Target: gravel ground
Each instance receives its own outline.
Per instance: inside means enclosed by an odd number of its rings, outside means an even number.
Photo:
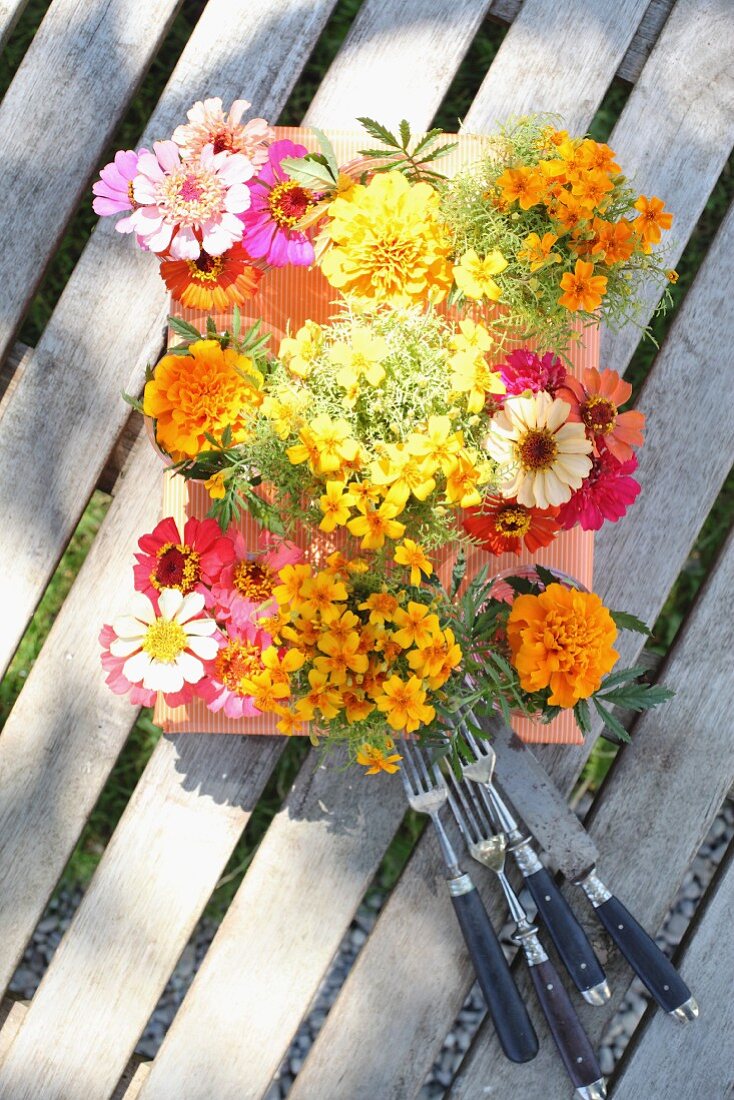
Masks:
[[[264,1100],[284,1100],[301,1066],[355,960],[375,922],[385,898],[374,892],[366,899],[347,932],[318,993]],[[734,803],[726,801],[682,883],[681,888],[657,941],[668,954],[676,948],[734,834]],[[50,903],[9,985],[12,996],[31,999],[82,897],[81,891],[61,891]],[[185,950],[137,1046],[138,1053],[153,1058],[216,932],[216,923],[206,919],[200,922],[194,937]],[[444,1097],[486,1012],[481,994],[475,985],[465,1001],[419,1094],[419,1100],[437,1100]],[[608,1076],[624,1050],[648,1003],[646,991],[636,979],[603,1037],[600,1053],[601,1070]],[[500,935],[510,948],[508,925]],[[523,891],[523,904],[529,900]]]

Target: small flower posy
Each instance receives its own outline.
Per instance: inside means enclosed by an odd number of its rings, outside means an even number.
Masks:
[[[131,608],[101,630],[102,664],[112,690],[146,706],[160,693],[171,707],[198,701],[236,722],[267,715],[282,734],[307,733],[320,746],[341,743],[369,775],[399,770],[398,735],[461,746],[458,717],[519,714],[543,722],[568,709],[586,734],[593,712],[618,739],[627,736],[612,708],[641,709],[663,701],[670,693],[639,682],[639,669],[614,671],[617,627],[645,630],[632,616],[611,613],[597,598],[541,567],[493,586],[486,570],[463,577],[464,551],[534,553],[577,525],[588,532],[621,518],[641,490],[634,476],[644,430],[644,414],[623,409],[632,389],[614,370],[590,368],[574,376],[568,355],[588,325],[634,320],[642,277],[676,281],[655,251],[673,218],[659,198],[635,194],[608,145],[561,131],[544,118],[523,118],[479,144],[477,158],[447,179],[435,165],[455,147],[437,129],[415,139],[404,122],[396,135],[370,119],[358,120],[377,145],[341,166],[326,134],[313,130],[318,151],[279,137],[263,118],[242,120],[249,103],[197,102],[169,139],[118,153],[93,186],[95,212],[123,216],[115,226],[156,258],[173,300],[201,314],[201,323],[168,318],[178,342],[147,373],[142,401],[128,399],[145,414],[154,443],[178,475],[204,483],[212,503],[208,519],[189,518],[181,530],[170,516],[138,541]],[[279,267],[312,268],[337,297],[329,321],[307,319],[273,342],[260,325],[244,325],[240,309]],[[437,553],[448,546],[460,550],[449,589]],[[260,537],[247,543],[236,523],[244,511],[259,525]],[[230,314],[231,328],[220,332],[212,312]]]

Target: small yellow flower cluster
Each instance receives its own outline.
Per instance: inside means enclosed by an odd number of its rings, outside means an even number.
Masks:
[[[267,619],[267,627],[278,645],[285,647],[286,656],[277,660],[277,649],[264,653],[265,670],[249,683],[257,708],[279,715],[278,729],[289,734],[304,721],[327,726],[330,738],[341,725],[348,736],[363,741],[365,735],[350,728],[374,715],[379,737],[383,737],[385,720],[394,731],[413,732],[433,721],[437,713],[430,699],[444,687],[461,660],[462,654],[451,628],[443,629],[433,603],[418,602],[392,577],[375,590],[364,559],[348,560],[338,551],[329,556],[323,569],[304,563],[283,566],[273,593],[278,606],[278,615]],[[407,539],[394,556],[397,564],[411,569],[411,581],[433,570],[421,547]]]
[[[280,349],[281,375],[274,377],[261,409],[262,419],[269,423],[282,459],[266,471],[276,485],[294,479],[282,463],[304,470],[297,483],[300,495],[319,504],[312,516],[325,534],[342,528],[359,541],[361,550],[380,551],[388,541],[402,538],[407,528],[421,539],[425,536],[414,516],[422,504],[421,519],[430,525],[442,510],[451,512],[479,504],[495,468],[481,447],[481,415],[491,395],[505,392],[500,375],[489,365],[495,347],[486,327],[468,319],[455,326],[433,317],[433,375],[419,363],[401,358],[404,344],[412,337],[416,344],[415,358],[421,354],[419,327],[429,324],[421,310],[412,310],[393,321],[361,315],[324,328],[310,322],[282,341]],[[437,546],[441,538],[432,536],[428,545]]]

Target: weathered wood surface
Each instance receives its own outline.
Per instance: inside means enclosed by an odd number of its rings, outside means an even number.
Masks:
[[[155,263],[115,231],[109,220],[94,231],[29,362],[4,415],[0,435],[0,512],[4,520],[0,534],[0,559],[14,562],[14,569],[0,571],[0,602],[8,616],[0,640],[0,675],[11,656],[105,464],[110,441],[118,436],[127,418],[127,408],[120,398],[120,389],[137,393],[142,383],[145,365],[160,348],[166,308],[165,293]],[[321,0],[305,5],[298,0],[210,0],[184,49],[146,131],[145,141],[170,132],[194,100],[209,93],[214,72],[219,92],[227,102],[245,91],[264,116],[277,117],[336,0]],[[67,128],[75,125],[71,107],[64,118]]]
[[[406,809],[402,786],[386,776],[367,786],[362,776],[336,775],[329,769],[340,766],[338,759],[320,765],[314,752],[303,767],[284,806],[275,817],[154,1062],[140,1100],[211,1100],[235,1100],[264,1094],[355,912]]]
[[[304,124],[352,130],[356,117],[365,115],[393,127],[404,117],[417,129],[434,115],[489,6],[489,0],[399,0],[392,3],[367,3],[361,8],[336,59],[332,64],[305,117]]]
[[[523,6],[514,20],[464,121],[463,129],[469,132],[486,131],[514,116],[535,112],[559,114],[568,131],[584,130],[590,123],[646,9],[647,0],[621,0],[613,6],[605,0],[571,0],[550,4],[543,0],[524,0]]]
[[[702,842],[734,778],[729,717],[734,707],[734,686],[730,655],[734,642],[734,623],[720,611],[734,582],[734,538],[732,534],[664,669],[661,681],[678,691],[674,700],[639,720],[631,745],[625,747],[605,785],[603,798],[593,806],[589,830],[599,848],[599,874],[647,929],[657,931],[669,909],[680,882]],[[514,1066],[502,1059],[497,1041],[487,1025],[480,1030],[451,1094],[453,1100],[471,1100],[481,1094],[481,1083],[490,1080],[500,1096],[521,1091],[526,1100],[542,1100],[547,1096],[564,1096],[565,1074],[555,1055],[549,1032],[542,1019],[535,1019],[542,1051],[530,1066]],[[622,957],[612,948],[605,967],[615,996],[602,1009],[579,1006],[592,1041],[596,1043],[616,1010],[633,975]],[[600,941],[606,940],[580,891],[570,887],[566,895]],[[695,996],[707,989],[705,976],[687,964],[682,971]],[[692,1056],[685,1075],[698,1083],[698,1096],[721,1095],[702,1091],[706,1072]],[[706,1030],[709,1021],[703,1018],[689,1029],[689,1052],[698,1047],[693,1026]],[[530,996],[532,987],[525,974],[522,988]],[[664,1019],[671,1033],[676,1030],[672,1020]]]
[[[141,78],[161,42],[176,11],[178,0],[160,0],[155,5],[142,0],[53,0],[0,106],[0,147],[3,151],[3,190],[4,246],[0,255],[0,284],[3,288],[0,316],[0,360],[8,349],[30,299],[92,173]],[[49,101],[49,73],[53,73],[53,100]]]
[[[0,420],[19,381],[25,366],[32,353],[32,348],[17,340],[11,348],[5,360],[0,366]]]
[[[620,79],[633,84],[638,78],[670,11],[677,0],[651,0],[629,46],[617,69],[616,76]],[[512,23],[522,8],[523,0],[494,0],[491,7],[491,17],[501,22]]]
[[[117,1083],[165,983],[238,838],[284,745],[283,738],[220,738],[217,745],[218,775],[211,789],[205,784],[212,740],[206,734],[161,739],[146,769],[146,780],[138,785],[67,933],[58,948],[17,1035],[0,1066],[0,1095],[10,1100],[66,1100],[77,1096],[86,1100],[106,1100]]]
[[[731,994],[731,976],[734,971],[734,938],[731,934],[731,914],[734,907],[734,865],[730,851],[727,863],[705,903],[705,911],[701,919],[696,920],[695,935],[682,954],[682,972],[696,978],[701,1014],[694,1045],[687,1028],[671,1029],[668,1021],[659,1013],[643,1022],[643,1030],[613,1087],[613,1100],[638,1100],[643,1096],[674,1097],[678,1100],[729,1099],[734,1095],[734,1001]]]
[[[19,18],[27,4],[28,0],[0,0],[0,49],[2,49],[13,30]]]
[[[731,61],[734,38],[734,6],[727,0],[678,0],[609,140],[624,165],[634,166],[634,184],[643,193],[661,195],[674,215],[673,227],[666,237],[669,242],[668,264],[672,269],[677,262],[734,145],[734,66]],[[621,371],[627,366],[640,338],[634,324],[615,332],[607,330],[602,333],[602,363]],[[646,322],[659,299],[659,289],[650,283],[644,291],[642,322]],[[699,349],[693,346],[691,369],[695,369]]]

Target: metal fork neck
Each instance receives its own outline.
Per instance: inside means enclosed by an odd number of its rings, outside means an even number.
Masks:
[[[447,878],[452,879],[456,878],[462,875],[462,871],[458,861],[458,858],[439,815],[438,811],[434,811],[430,815],[436,830],[447,871]]]

